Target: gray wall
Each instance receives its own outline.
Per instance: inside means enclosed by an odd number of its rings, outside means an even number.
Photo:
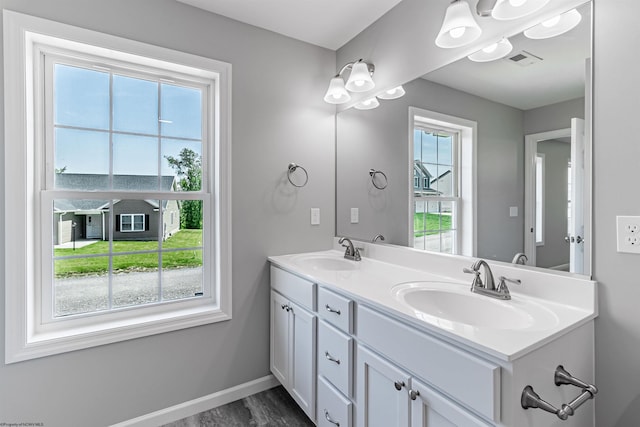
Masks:
[[[639,273],[640,255],[616,253],[616,215],[640,215],[640,199],[638,195],[638,178],[633,175],[640,163],[640,145],[637,140],[640,129],[640,121],[637,116],[640,109],[639,89],[640,61],[628,54],[637,50],[637,42],[640,38],[640,28],[637,24],[637,18],[640,14],[640,3],[635,0],[616,0],[612,1],[595,1],[594,110],[594,276],[599,284],[599,304],[600,314],[596,321],[596,382],[600,390],[596,402],[597,427],[632,427],[640,425],[640,309],[640,278]]]
[[[232,63],[233,101],[232,145],[233,155],[233,320],[9,365],[0,364],[0,422],[41,422],[48,427],[105,425],[129,419],[234,386],[269,374],[269,287],[266,257],[270,255],[330,248],[334,232],[334,108],[322,101],[329,77],[335,73],[335,53],[192,8],[172,0],[0,0],[0,5],[5,8]],[[285,172],[289,161],[306,167],[310,175],[307,186],[294,191],[286,182]],[[310,226],[310,207],[321,208],[321,226]],[[12,243],[4,241],[4,226],[0,226],[0,260]],[[4,316],[0,316],[0,354],[4,354]],[[5,280],[0,279],[0,299],[4,301]],[[3,125],[0,121],[0,135],[4,135]],[[3,208],[0,223],[4,224]]]
[[[409,178],[408,107],[413,106],[478,122],[477,165],[478,257],[508,261],[523,248],[523,202],[524,172],[523,111],[421,79],[417,79],[405,85],[406,95],[400,99],[381,102],[381,106],[373,110],[360,111],[352,109],[338,113],[337,130],[337,228],[338,234],[369,239],[377,233],[382,233],[389,243],[408,245],[409,201],[409,187],[412,183]],[[370,168],[382,170],[389,178],[389,187],[383,191],[373,189],[368,172]],[[360,208],[360,223],[350,225],[350,210],[353,206]],[[519,216],[509,217],[509,206],[518,206]]]
[[[544,245],[536,246],[536,266],[548,268],[565,264],[569,264],[570,246],[563,240],[567,233],[567,202],[568,198],[567,177],[567,166],[571,156],[571,143],[555,140],[538,142],[536,151],[545,155],[544,209]]]
[[[571,127],[571,118],[585,118],[585,98],[576,99],[545,106],[525,111],[524,114],[524,135],[569,128]]]

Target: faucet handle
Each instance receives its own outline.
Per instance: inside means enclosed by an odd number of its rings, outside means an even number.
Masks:
[[[465,267],[464,269],[463,267],[463,272],[465,273],[472,274],[476,274],[474,275],[478,276],[480,275],[480,271],[475,270],[471,269]]]
[[[500,276],[499,279],[499,283],[496,289],[499,293],[509,294],[509,291],[506,282],[519,285],[521,284],[521,280],[519,279],[514,279],[508,278],[504,276]]]

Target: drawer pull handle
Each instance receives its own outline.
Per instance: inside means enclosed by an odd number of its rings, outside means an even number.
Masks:
[[[328,312],[334,313],[338,315],[342,314],[340,313],[342,312],[338,309],[334,309],[327,304],[326,303],[325,307]]]
[[[329,422],[337,426],[338,427],[340,426],[340,424],[339,422],[332,419],[328,411],[325,409],[324,411],[325,419]]]
[[[341,363],[339,359],[334,359],[336,358],[332,357],[328,351],[325,351],[325,355],[326,359],[339,365]]]
[[[405,385],[406,384],[402,381],[395,381],[394,385],[396,389],[396,390],[400,391]]]
[[[411,400],[416,400],[419,395],[420,397],[420,392],[417,390],[411,390],[410,389],[409,394]]]

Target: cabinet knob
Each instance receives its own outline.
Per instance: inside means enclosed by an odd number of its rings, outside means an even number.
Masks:
[[[329,422],[337,426],[338,427],[340,426],[340,423],[337,421],[333,420],[328,411],[325,409],[324,411],[325,419]]]
[[[411,400],[416,400],[420,393],[418,390],[410,390],[409,392],[409,396]]]
[[[400,391],[405,385],[406,384],[402,381],[395,381],[394,385],[396,389],[396,390]]]

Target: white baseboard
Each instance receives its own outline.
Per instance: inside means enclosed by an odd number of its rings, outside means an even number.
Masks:
[[[156,427],[182,419],[196,414],[249,396],[270,389],[280,384],[272,374],[264,377],[245,383],[205,396],[148,414],[110,426],[113,427]]]

